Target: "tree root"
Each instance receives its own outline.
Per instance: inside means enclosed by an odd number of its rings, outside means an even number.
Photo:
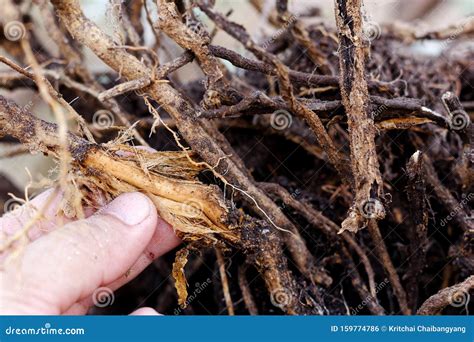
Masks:
[[[185,241],[207,245],[228,245],[248,251],[248,259],[261,272],[270,292],[275,293],[283,289],[288,297],[281,305],[282,310],[291,314],[302,313],[297,297],[297,285],[287,267],[285,259],[281,252],[279,237],[271,232],[267,224],[246,216],[226,203],[218,187],[213,185],[206,185],[196,180],[197,173],[203,169],[202,164],[190,161],[188,152],[150,152],[133,149],[126,145],[115,144],[97,145],[69,133],[67,137],[69,150],[73,159],[69,172],[74,175],[75,183],[79,185],[80,193],[70,192],[71,196],[80,197],[83,204],[94,207],[94,199],[99,192],[109,200],[124,192],[141,191],[148,195],[155,205],[160,216],[173,226],[178,236]],[[58,157],[60,149],[57,126],[39,119],[10,101],[0,96],[0,134],[15,136],[32,151],[38,151]],[[73,206],[82,202],[76,198],[66,198],[67,203],[72,205],[74,213],[82,209]],[[178,277],[177,281],[183,281],[183,277]],[[185,291],[181,289],[180,294],[184,296]],[[179,265],[184,265],[182,260]]]

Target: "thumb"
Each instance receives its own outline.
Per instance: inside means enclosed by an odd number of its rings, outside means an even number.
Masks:
[[[121,195],[99,212],[87,219],[70,223],[38,239],[26,247],[22,255],[6,266],[0,277],[1,313],[50,314],[59,314],[78,301],[91,295],[96,288],[109,283],[126,273],[143,251],[151,239],[158,220],[156,210],[151,201],[145,195],[138,193],[130,193]]]

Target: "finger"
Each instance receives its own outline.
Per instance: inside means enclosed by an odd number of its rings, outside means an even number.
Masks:
[[[63,194],[57,189],[51,188],[41,193],[26,204],[16,208],[13,210],[5,213],[3,217],[0,218],[0,231],[8,237],[14,234],[37,215],[38,212],[42,212],[41,217],[37,219],[35,224],[28,232],[28,237],[31,239],[35,239],[42,235],[43,232],[47,232],[64,223],[71,222],[68,219],[59,213],[60,204],[63,198]]]
[[[63,313],[63,314],[68,315],[82,315],[86,314],[89,308],[89,307],[84,305],[81,303],[76,303]],[[132,312],[130,315],[135,315],[140,316],[144,315],[153,316],[160,316],[162,315],[152,308],[148,307],[142,307]]]
[[[143,307],[141,308],[140,308],[131,313],[130,315],[145,316],[162,316],[162,315],[152,308],[148,307]]]
[[[75,303],[70,307],[70,308],[62,312],[63,315],[69,315],[67,316],[78,315],[86,315],[91,305],[90,304],[86,304],[82,301],[80,301]]]
[[[158,221],[156,210],[151,202],[145,195],[138,193],[129,193],[120,196],[98,213],[87,219],[70,223],[42,237],[29,245],[17,262],[11,263],[0,280],[1,291],[10,313],[23,313],[60,314],[81,299],[91,295],[95,289],[116,279],[130,268],[147,246],[151,239]]]
[[[128,272],[112,282],[108,287],[114,290],[121,287],[126,283],[132,280],[156,259],[170,251],[183,242],[176,236],[172,227],[168,223],[163,220],[159,220],[155,231],[150,242],[144,251],[140,255],[128,271]]]
[[[41,193],[22,206],[18,207],[11,211],[5,213],[0,219],[0,231],[5,239],[13,235],[23,228],[27,224],[34,219],[34,225],[27,231],[27,236],[31,242],[43,235],[66,224],[74,221],[76,217],[67,217],[61,209],[64,197],[63,192],[56,188],[51,188]],[[85,217],[88,217],[94,213],[94,208],[84,208]]]
[[[159,218],[157,224],[154,234],[145,250],[140,255],[130,268],[122,275],[110,283],[103,285],[113,291],[121,287],[135,278],[139,274],[157,258],[167,253],[183,242],[176,236],[172,227],[165,221]],[[85,314],[90,306],[94,305],[93,296],[88,296],[77,303],[66,312],[66,314]]]

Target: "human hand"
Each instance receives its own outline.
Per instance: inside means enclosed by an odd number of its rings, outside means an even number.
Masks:
[[[179,245],[180,241],[175,235],[171,226],[159,217],[151,200],[141,193],[131,193],[123,194],[97,212],[82,220],[73,221],[57,213],[62,196],[52,189],[34,198],[27,207],[21,208],[0,218],[0,243],[17,233],[26,225],[43,206],[47,205],[40,220],[33,225],[27,232],[30,243],[22,249],[18,255],[9,257],[0,270],[0,314],[41,314],[45,315],[68,314],[85,314],[93,302],[94,291],[100,287],[106,287],[113,291],[130,281],[155,259]],[[131,314],[158,314],[152,308],[141,308]]]

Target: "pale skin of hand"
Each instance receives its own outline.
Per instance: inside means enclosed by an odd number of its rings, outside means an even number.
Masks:
[[[100,287],[106,287],[114,291],[134,278],[155,259],[179,245],[181,241],[176,236],[171,226],[158,216],[156,209],[150,199],[141,193],[129,193],[121,195],[94,214],[88,211],[89,216],[82,220],[72,220],[58,214],[61,198],[59,191],[51,189],[33,199],[27,208],[4,215],[0,220],[0,234],[10,236],[21,229],[31,218],[35,211],[32,207],[39,209],[45,207],[43,218],[28,231],[29,242],[16,256],[10,257],[4,255],[0,256],[0,260],[3,266],[0,270],[0,314],[19,315],[37,314],[44,315],[55,315],[59,314],[78,315],[85,314],[93,303],[93,292]],[[137,315],[154,315],[159,314],[151,308],[141,308],[131,313]]]

